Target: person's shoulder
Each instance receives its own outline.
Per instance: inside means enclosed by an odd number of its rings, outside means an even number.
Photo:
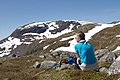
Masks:
[[[86,41],[85,44],[87,44],[92,45],[90,41]]]
[[[77,47],[81,46],[81,43],[78,43],[74,46]]]
[[[89,42],[86,42],[87,45],[86,46],[90,48],[93,48],[93,44],[92,46],[91,42],[87,41]]]
[[[75,44],[75,48],[76,47],[80,44],[76,43],[78,44]]]
[[[88,41],[87,40],[84,44],[84,46],[92,46],[92,44]]]

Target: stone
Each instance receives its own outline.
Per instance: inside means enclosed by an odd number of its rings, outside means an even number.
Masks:
[[[120,61],[120,55],[116,60],[117,61],[115,62]]]
[[[33,68],[40,68],[41,63],[37,61],[36,61],[34,65],[33,64]]]
[[[52,56],[59,56],[61,55],[57,52],[52,54],[54,55]]]
[[[45,57],[48,59],[56,58],[51,54],[45,54]]]
[[[41,62],[41,64],[40,68],[45,69],[47,69],[57,65],[57,62],[53,61],[49,61],[45,60],[46,61]]]
[[[56,58],[60,58],[60,54],[57,52],[52,54],[54,55],[53,56]]]
[[[103,67],[99,69],[99,72],[108,73],[108,69],[105,67]]]
[[[106,62],[111,62],[115,61],[116,57],[116,55],[112,52],[108,51],[110,50],[104,49],[100,49],[102,50],[97,50],[95,53],[96,56],[98,61],[103,62],[101,61]]]
[[[109,68],[109,74],[112,75],[110,74],[115,74],[120,73],[120,61],[115,61],[117,62],[113,62]]]
[[[60,58],[68,58],[69,56],[70,55],[64,52],[61,54],[60,53]]]
[[[96,51],[95,52],[96,56],[97,55],[101,53],[105,54],[106,53],[110,50],[106,49],[101,49]]]
[[[115,56],[119,56],[120,54],[120,50],[116,50],[118,51],[112,51],[117,55]]]
[[[2,65],[2,62],[0,62],[0,65]]]
[[[4,78],[6,79],[2,79],[5,80],[12,80],[9,78]]]
[[[51,54],[49,53],[42,55],[38,56],[41,58],[45,58],[49,59],[56,58],[61,58],[59,59],[63,58],[67,58],[71,56],[75,56],[75,53],[66,51],[57,51],[53,52]]]
[[[40,55],[39,58],[46,58],[44,55]]]

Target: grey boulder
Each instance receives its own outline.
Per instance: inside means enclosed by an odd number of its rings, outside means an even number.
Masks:
[[[120,56],[115,60],[117,61],[113,62],[109,68],[109,74],[115,74],[120,73]]]
[[[99,62],[103,61],[104,62],[111,62],[115,61],[116,57],[116,55],[112,52],[107,49],[100,49],[102,50],[97,50],[95,53],[96,57]]]
[[[45,69],[47,69],[53,67],[54,68],[57,64],[58,63],[54,61],[50,61],[44,60],[46,61],[41,62],[41,64],[40,68]]]

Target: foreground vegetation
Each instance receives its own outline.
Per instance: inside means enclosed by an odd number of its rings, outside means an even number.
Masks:
[[[34,77],[34,75],[42,71],[42,69],[36,69],[32,67],[35,62],[38,61],[43,61],[45,60],[40,58],[33,55],[28,55],[30,56],[25,56],[20,58],[10,59],[11,60],[0,59],[0,80],[2,80],[6,78],[8,78],[12,80],[118,80],[116,79],[120,78],[120,74],[108,76],[110,75],[107,74],[94,71],[85,71],[77,70],[65,69],[60,71],[52,70],[47,71],[41,74]],[[108,66],[108,63],[104,63],[102,64],[101,62],[101,66]],[[58,61],[60,60],[54,59],[50,59],[53,60]],[[49,60],[48,58],[47,60]]]

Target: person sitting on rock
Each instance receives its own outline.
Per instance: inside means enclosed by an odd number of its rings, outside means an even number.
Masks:
[[[97,60],[94,53],[94,49],[91,43],[86,41],[85,38],[85,34],[81,31],[77,33],[75,38],[77,42],[77,43],[74,48],[75,48],[77,60],[77,64],[79,64],[80,69],[83,70],[96,70],[97,66],[96,64]],[[79,63],[80,62],[82,63]]]

